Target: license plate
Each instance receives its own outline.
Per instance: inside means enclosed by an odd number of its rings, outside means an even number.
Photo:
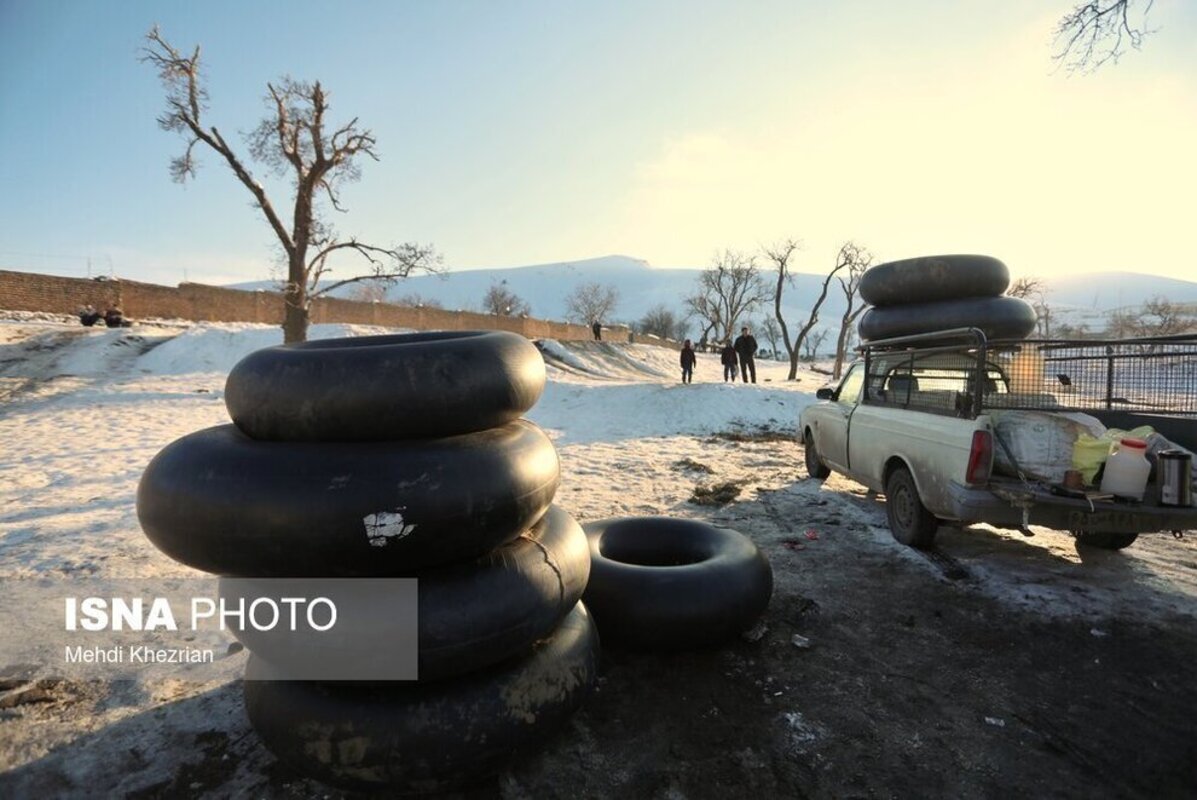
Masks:
[[[1125,532],[1133,532],[1142,527],[1145,521],[1144,516],[1128,511],[1102,511],[1098,512],[1070,511],[1068,517],[1068,526],[1069,530],[1090,529],[1115,530]]]

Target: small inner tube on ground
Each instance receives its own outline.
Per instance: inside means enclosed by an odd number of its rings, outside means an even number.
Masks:
[[[554,505],[536,525],[521,536],[474,561],[425,570],[418,575],[419,681],[431,681],[471,672],[529,652],[535,642],[549,636],[581,598],[589,573],[589,545],[580,525],[567,513]],[[284,669],[289,664],[310,664],[317,658],[349,663],[385,674],[388,658],[393,662],[404,654],[388,652],[388,643],[394,642],[396,648],[411,647],[392,630],[397,618],[387,604],[388,597],[350,590],[344,600],[337,598],[338,621],[334,629],[320,633],[301,625],[295,633],[282,626],[263,631],[250,626],[233,633],[252,653]],[[226,579],[221,580],[221,595],[226,601],[271,594],[268,587],[258,592],[259,579]]]
[[[859,332],[862,340],[869,341],[956,328],[980,328],[989,340],[1022,339],[1034,331],[1037,324],[1037,314],[1032,306],[1019,298],[1009,297],[985,297],[868,309],[860,319]]]
[[[545,364],[535,345],[520,335],[501,331],[433,332],[320,340],[266,348],[251,353],[234,366],[226,381],[225,402],[233,422],[250,437],[265,440],[306,441],[360,441],[444,437],[498,427],[519,417],[536,403],[545,388]]]
[[[253,577],[301,577],[408,576],[418,569],[474,558],[517,536],[538,520],[549,507],[559,482],[559,463],[552,443],[540,429],[522,419],[499,428],[443,439],[400,442],[263,442],[251,439],[229,424],[187,435],[164,448],[147,466],[137,490],[137,513],[145,534],[158,548],[175,560],[213,574]]]
[[[244,685],[246,706],[250,722],[269,750],[298,773],[335,786],[351,789],[433,792],[459,788],[499,772],[520,755],[545,743],[583,702],[597,678],[598,634],[580,602],[550,637],[537,645],[530,656],[444,682],[379,684],[323,683],[277,680],[278,673],[261,659],[251,656]]]
[[[862,276],[859,287],[860,296],[869,304],[880,307],[913,303],[922,303],[965,298],[1000,296],[1009,287],[1010,277],[1007,266],[997,258],[981,255],[944,255],[920,257],[889,262],[871,267]]]
[[[753,542],[742,533],[695,521],[662,517],[629,517],[592,522],[584,525],[590,544],[591,574],[584,598],[606,643],[639,650],[682,650],[712,646],[725,642],[753,625],[765,610],[771,597],[773,583],[771,566]]]

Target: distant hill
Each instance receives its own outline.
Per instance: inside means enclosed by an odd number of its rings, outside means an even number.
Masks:
[[[446,309],[479,310],[483,296],[492,284],[503,284],[530,305],[532,316],[558,320],[566,318],[565,298],[583,283],[615,284],[621,296],[612,322],[636,322],[654,305],[662,304],[680,314],[683,308],[683,298],[694,291],[701,269],[656,269],[643,260],[618,255],[590,259],[520,267],[458,271],[438,276],[418,275],[385,288],[386,299],[392,301],[413,295],[437,300]],[[1135,272],[1082,274],[1049,280],[1046,301],[1066,319],[1087,322],[1092,329],[1111,309],[1139,305],[1157,294],[1179,303],[1197,303],[1197,283]],[[804,321],[826,275],[798,273],[785,293],[783,307],[788,321]],[[845,304],[838,283],[833,283],[820,314],[820,327],[837,328]],[[234,288],[273,289],[277,285],[269,281],[236,284]],[[345,286],[333,294],[342,297],[354,296],[355,286]]]

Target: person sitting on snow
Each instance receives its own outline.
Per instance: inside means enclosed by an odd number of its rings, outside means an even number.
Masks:
[[[88,327],[94,326],[101,319],[101,315],[90,303],[79,310],[78,315],[83,326]]]
[[[111,306],[104,312],[104,320],[107,327],[109,328],[130,327],[132,323],[123,317],[123,312],[116,306]]]

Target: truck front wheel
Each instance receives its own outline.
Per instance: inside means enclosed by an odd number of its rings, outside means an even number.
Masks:
[[[805,465],[810,477],[817,479],[825,479],[830,475],[831,471],[823,462],[814,441],[812,433],[808,430],[805,434],[804,441],[804,449]]]
[[[898,542],[919,549],[929,549],[933,544],[939,523],[936,517],[923,505],[913,478],[908,469],[904,467],[896,467],[886,480],[886,511],[889,525],[893,536]]]
[[[1138,533],[1110,532],[1077,532],[1076,537],[1076,544],[1081,547],[1089,547],[1110,550],[1121,550],[1131,545],[1137,539]]]

